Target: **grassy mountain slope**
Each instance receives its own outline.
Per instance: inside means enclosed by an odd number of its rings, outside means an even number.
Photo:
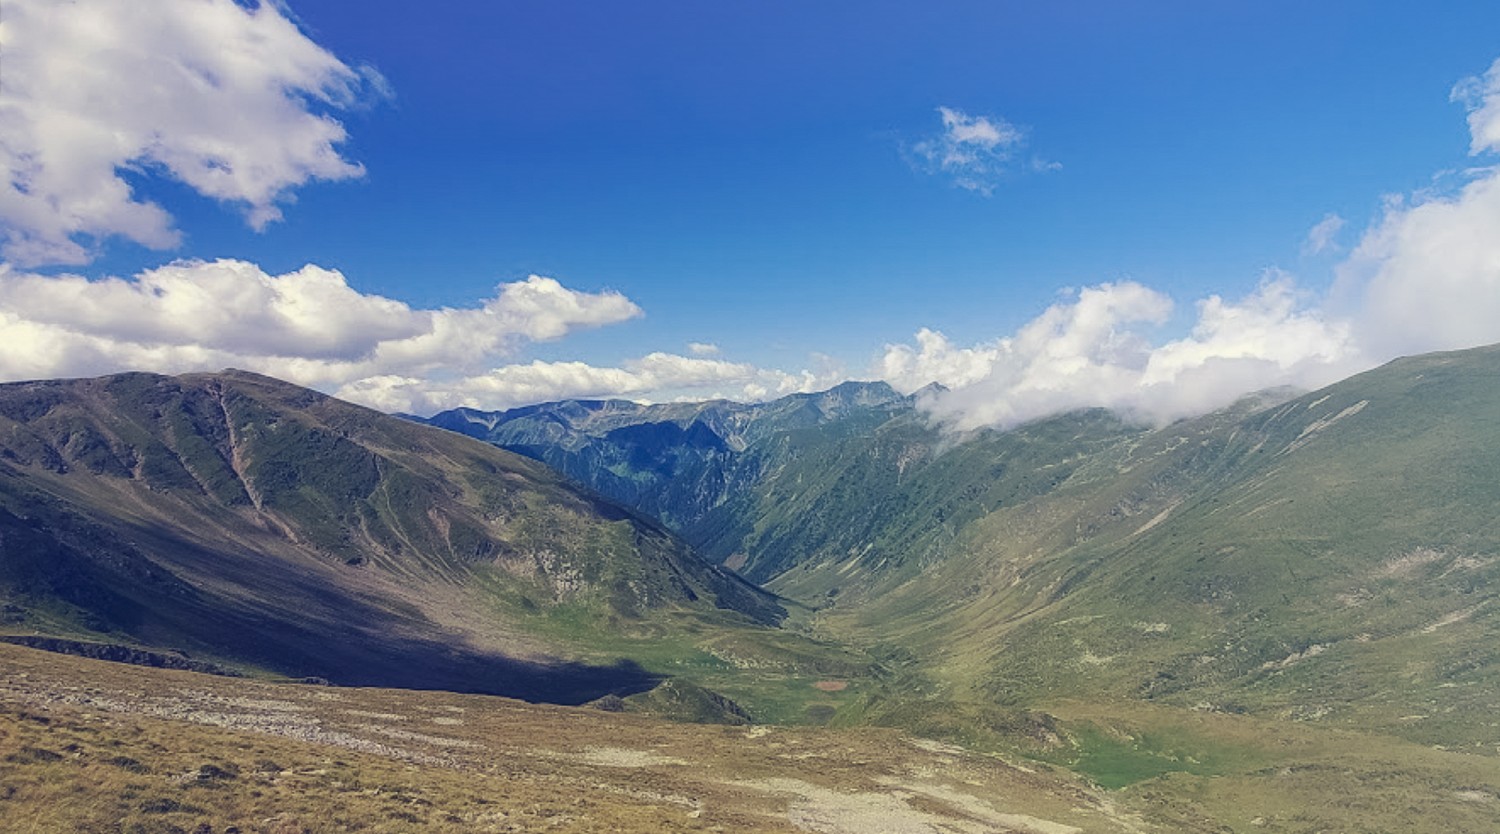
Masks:
[[[206,463],[182,463],[193,484],[171,480],[149,443],[123,444],[129,425],[150,424],[158,412],[91,393],[79,402],[2,398],[0,557],[8,628],[181,637],[193,622],[158,615],[165,604],[214,617],[297,607],[292,624],[324,639],[374,640],[375,630],[335,632],[319,612],[351,611],[411,637],[462,635],[402,650],[454,653],[586,646],[575,672],[597,674],[610,658],[635,658],[634,674],[678,673],[689,680],[604,701],[587,719],[565,719],[597,735],[543,741],[568,750],[528,754],[515,733],[550,718],[464,700],[479,760],[433,731],[382,733],[370,716],[417,717],[432,696],[351,692],[360,709],[337,714],[338,694],[242,699],[267,685],[225,679],[155,691],[186,673],[131,669],[98,709],[168,709],[210,703],[329,702],[331,738],[421,744],[448,769],[521,757],[498,784],[540,785],[557,773],[603,787],[560,816],[584,826],[613,813],[607,779],[560,760],[649,778],[656,795],[703,797],[704,817],[783,796],[771,824],[892,827],[907,811],[960,817],[910,819],[912,828],[1058,830],[1012,815],[1015,781],[980,794],[981,762],[1045,791],[1027,812],[1087,829],[1239,832],[1492,830],[1500,818],[1500,667],[1495,656],[1500,558],[1500,347],[1406,359],[1309,395],[1273,394],[1154,431],[1088,411],[956,440],[936,433],[904,402],[803,411],[789,423],[742,421],[737,433],[614,406],[609,428],[571,434],[576,452],[605,442],[642,459],[717,436],[749,481],[725,492],[686,529],[716,555],[768,575],[803,634],[753,624],[761,609],[723,610],[714,579],[661,529],[510,455],[418,426],[375,430],[329,416],[348,407],[287,386],[273,418],[224,422],[266,430],[290,421],[328,435],[285,456],[200,429],[244,492]],[[0,660],[28,674],[0,694],[28,705],[0,719],[0,741],[26,746],[0,760],[37,808],[48,802],[48,786],[116,784],[115,774],[73,714],[88,662],[67,658],[42,675],[28,650],[0,645]],[[734,722],[735,708],[695,682],[750,706],[755,718],[845,725],[839,732],[776,729],[675,730],[629,713],[660,711]],[[382,480],[399,464],[442,488],[403,494],[386,521],[340,439],[373,454]],[[191,781],[134,780],[221,821],[262,794],[227,790],[199,800]],[[462,826],[483,809],[440,773],[408,777]],[[52,754],[28,709],[55,708],[78,756]],[[243,559],[279,560],[274,593],[231,582]],[[680,585],[638,567],[655,535],[680,567]],[[139,743],[124,754],[173,771],[191,751]],[[489,545],[459,546],[439,518],[477,518]],[[165,732],[152,721],[115,717],[134,740]],[[381,831],[382,804],[339,804]],[[278,494],[278,468],[303,460],[335,475],[296,471]],[[188,459],[179,435],[155,431],[175,458]],[[511,502],[479,497],[497,474]],[[199,414],[187,396],[159,414]],[[536,681],[547,665],[535,655],[520,679]],[[317,758],[318,751],[286,746],[277,755]],[[237,374],[221,384],[278,386]],[[1079,791],[1057,767],[1094,783]],[[683,415],[707,413],[706,405],[672,405]],[[245,773],[254,755],[225,758]],[[676,463],[649,477],[668,485]],[[948,764],[958,781],[933,781]],[[196,377],[166,382],[196,391]]]
[[[1154,430],[1127,424],[1102,411],[1067,414],[1006,431],[949,439],[926,424],[908,401],[851,409],[808,425],[766,424],[736,454],[745,479],[678,529],[702,553],[816,610],[806,621],[820,636],[861,645],[904,672],[886,700],[849,712],[850,720],[884,720],[910,694],[956,704],[1025,706],[1065,697],[1147,700],[1203,710],[1255,713],[1377,729],[1430,743],[1496,748],[1500,734],[1484,717],[1500,707],[1496,601],[1500,564],[1500,347],[1404,359],[1311,394],[1269,393],[1217,413]],[[604,435],[579,433],[569,454],[583,457]],[[611,431],[642,413],[618,411]]]
[[[1322,390],[1265,408],[1245,408],[1131,436],[1080,460],[1039,495],[992,509],[965,525],[922,575],[846,607],[837,603],[819,615],[830,633],[894,644],[920,657],[951,690],[982,701],[1033,704],[1064,696],[1145,699],[1198,709],[1269,714],[1380,730],[1428,742],[1497,750],[1500,732],[1489,718],[1500,705],[1497,596],[1500,592],[1500,441],[1500,348],[1405,359]],[[826,564],[775,586],[804,598],[848,577]],[[953,453],[1010,460],[990,437]]]
[[[569,702],[648,688],[661,676],[630,663],[562,663],[558,654],[601,658],[584,638],[599,631],[647,645],[691,627],[718,637],[759,633],[785,613],[773,599],[720,568],[706,565],[660,525],[575,486],[533,461],[454,435],[387,416],[251,373],[169,377],[142,374],[0,386],[0,584],[7,629],[174,648],[296,676],[314,675],[342,682],[482,691]]]

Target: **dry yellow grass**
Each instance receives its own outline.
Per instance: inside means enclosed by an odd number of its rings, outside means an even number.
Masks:
[[[117,665],[0,645],[0,830],[7,832],[195,832],[201,834],[349,831],[388,832],[822,831],[847,833],[1016,831],[1037,834],[1128,831],[1129,817],[1113,811],[1108,797],[1058,770],[1027,768],[882,731],[686,726],[642,717],[437,692],[333,688],[264,683]]]
[[[1378,735],[1134,703],[1055,702],[1049,706],[1074,739],[1052,751],[1053,762],[1129,786],[1106,791],[1053,764],[985,755],[891,730],[685,725],[642,716],[445,693],[280,684],[119,665],[0,644],[0,833],[297,834],[304,832],[825,832],[829,834],[1060,834],[1128,832],[1486,832],[1500,830],[1500,757],[1434,749]]]

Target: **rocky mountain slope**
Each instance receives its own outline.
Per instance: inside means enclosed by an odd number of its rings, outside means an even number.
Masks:
[[[754,581],[765,581],[796,560],[770,554],[779,548],[744,545],[759,508],[746,502],[763,485],[776,480],[794,462],[812,463],[812,455],[840,469],[865,454],[865,436],[895,419],[923,436],[931,435],[915,417],[913,397],[902,397],[884,382],[848,382],[822,393],[793,395],[765,403],[747,404],[723,401],[645,405],[624,401],[563,401],[498,412],[455,409],[423,421],[468,435],[542,461],[561,472],[686,534],[711,561],[727,562]],[[732,559],[739,552],[756,554],[751,559]]]
[[[344,683],[481,691],[568,702],[650,688],[660,677],[628,662],[597,664],[561,661],[570,647],[538,626],[559,619],[617,632],[670,628],[669,618],[688,616],[729,628],[754,629],[775,625],[785,613],[777,601],[727,571],[701,562],[670,531],[517,455],[251,373],[169,377],[144,374],[0,385],[0,586],[6,629],[175,649],[294,676],[317,676]]]

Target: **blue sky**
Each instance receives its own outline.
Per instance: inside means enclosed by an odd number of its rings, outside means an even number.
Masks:
[[[339,273],[353,293],[422,310],[473,309],[496,296],[496,285],[547,275],[583,299],[623,296],[634,310],[576,314],[557,328],[523,326],[483,344],[480,355],[303,375],[298,380],[384,407],[505,406],[543,395],[748,396],[879,375],[910,389],[926,376],[977,389],[952,413],[994,413],[988,402],[1042,389],[1041,406],[972,420],[1026,419],[1041,409],[1089,404],[1083,392],[1122,386],[1107,402],[1167,418],[1214,405],[1247,385],[1319,383],[1403,351],[1463,346],[1443,339],[1375,339],[1372,293],[1407,250],[1379,253],[1370,236],[1434,203],[1459,207],[1493,161],[1466,119],[1487,101],[1486,72],[1500,54],[1500,5],[1326,2],[960,3],[441,3],[300,1],[269,8],[220,0],[148,0],[119,31],[121,54],[150,47],[150,60],[122,60],[113,80],[147,90],[135,110],[115,115],[86,95],[66,101],[46,70],[93,30],[115,12],[98,0],[73,6],[82,23],[37,0],[19,0],[3,41],[13,60],[7,84],[29,142],[80,114],[102,126],[117,118],[146,139],[108,159],[136,203],[155,203],[171,220],[153,232],[103,218],[42,228],[23,200],[44,190],[42,179],[0,207],[9,239],[12,336],[78,359],[11,361],[7,378],[116,370],[105,357],[174,372],[227,359],[297,378],[297,338],[248,351],[170,323],[145,336],[114,318],[190,315],[183,306],[70,319],[54,311],[61,299],[98,294],[98,305],[126,304],[97,287],[110,275],[139,291],[138,277],[174,261],[255,265],[238,279],[262,284],[310,265]],[[229,74],[230,29],[290,20],[244,53],[261,68],[301,55],[292,75],[247,75],[243,89],[225,84],[221,103],[148,92],[180,65]],[[1230,306],[1257,295],[1280,321],[1323,326],[1298,355],[1245,346],[1245,333],[1203,335],[1202,301],[1219,295]],[[223,185],[174,168],[158,137],[191,134],[201,122],[208,138],[178,154],[245,141],[215,166],[287,166],[269,186]],[[1259,362],[1207,396],[1184,393],[1192,374],[1222,358]],[[295,116],[336,120],[345,136],[279,150],[278,127],[312,128]],[[1500,295],[1494,276],[1481,269],[1450,292],[1453,309]],[[640,360],[655,353],[726,367],[689,366],[640,378]],[[1070,317],[1027,353],[1021,335],[1052,308]],[[463,383],[518,364],[535,367],[526,386]],[[546,368],[572,362],[628,375],[579,375],[548,388]],[[12,176],[39,158],[54,171],[74,163],[64,154],[11,153]],[[74,241],[84,253],[36,255],[15,242]],[[1108,311],[1104,330],[1080,331],[1086,296]],[[1080,288],[1140,286],[1152,297],[1079,295]],[[333,352],[350,361],[376,356],[357,335]],[[1309,230],[1333,214],[1337,230],[1322,247],[1308,245]],[[280,219],[247,224],[246,205],[279,208]],[[229,113],[265,114],[263,122],[220,130]],[[943,349],[920,346],[920,329],[942,332]],[[1464,78],[1476,78],[1468,100],[1450,96]],[[1476,324],[1463,338],[1500,340]],[[265,99],[266,77],[290,91]],[[232,279],[202,284],[233,296]],[[123,338],[140,350],[97,349]]]

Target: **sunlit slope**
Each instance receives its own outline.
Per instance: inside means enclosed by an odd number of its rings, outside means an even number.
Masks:
[[[1486,348],[1403,360],[1266,409],[1244,408],[1124,438],[1091,454],[1064,443],[1052,455],[1063,476],[1033,497],[992,508],[961,527],[917,577],[891,588],[878,581],[879,565],[825,565],[779,579],[775,587],[807,598],[836,583],[864,582],[884,589],[845,606],[838,598],[819,618],[831,632],[907,651],[956,692],[991,702],[1030,703],[1066,695],[1142,698],[1202,709],[1259,712],[1376,727],[1423,740],[1495,748],[1500,734],[1490,717],[1500,705],[1497,598],[1500,554],[1500,349]],[[983,438],[945,453],[1013,463],[1002,435]]]
[[[1440,743],[1487,743],[1495,728],[1475,727],[1497,688],[1492,592],[1500,546],[1500,351],[1484,349],[1406,359],[1308,395],[1270,391],[1208,416],[1152,430],[1099,411],[1065,414],[1009,430],[953,437],[930,425],[910,400],[849,407],[804,424],[748,421],[726,453],[738,480],[704,511],[659,492],[684,535],[709,561],[725,563],[808,608],[793,612],[824,638],[870,648],[893,668],[891,697],[928,696],[987,704],[1026,705],[1065,695],[1156,700],[1187,707],[1350,722]],[[682,442],[644,431],[640,406],[609,410],[610,431],[569,434],[566,453],[576,460],[612,447],[605,434],[634,426],[635,455],[660,461],[647,481],[674,482]],[[570,473],[604,490],[616,476],[585,468]],[[710,403],[650,407],[706,414]],[[544,441],[532,452],[550,460]]]
[[[776,435],[755,450],[773,463],[755,486],[683,532],[707,558],[745,565],[747,576],[790,589],[804,599],[859,591],[862,597],[918,576],[943,559],[960,532],[996,509],[1016,506],[1056,488],[1090,455],[1138,432],[1102,410],[1039,424],[961,444],[933,429],[919,413],[900,414],[872,427],[846,424]]]

